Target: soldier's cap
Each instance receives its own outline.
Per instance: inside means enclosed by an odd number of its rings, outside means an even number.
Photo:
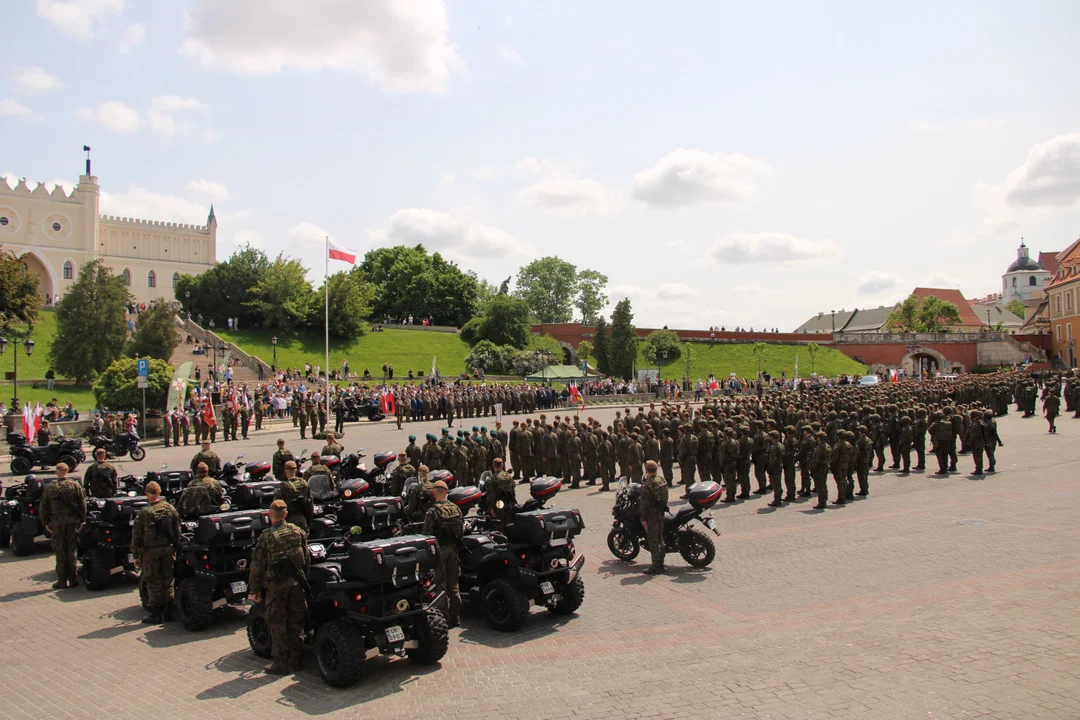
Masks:
[[[461,445],[464,443],[463,438],[459,436],[459,437],[456,438],[456,444]]]
[[[484,433],[488,432],[488,431],[485,425],[480,427],[480,432]]]
[[[442,434],[448,434],[449,432],[449,428],[442,428]],[[429,434],[433,437],[435,436],[433,434]]]
[[[865,433],[868,432],[868,428],[864,425],[860,425],[857,427],[857,431]]]
[[[823,439],[827,438],[827,437],[826,433],[822,431],[819,431],[814,434],[818,438]]]
[[[287,510],[287,505],[285,501],[281,499],[276,499],[271,503],[270,508],[271,511],[283,511]]]
[[[416,436],[414,435],[410,435],[409,434],[408,439],[410,442],[414,442],[416,440]]]
[[[770,430],[767,434],[771,437],[779,437],[780,434],[778,430]]]
[[[479,431],[479,427],[477,426],[472,426],[472,432],[477,432]]]
[[[490,434],[491,437],[496,437],[498,436],[498,432],[495,430],[491,430],[489,434]]]
[[[208,439],[203,439],[201,442],[202,445],[210,445],[211,443],[212,442]]]
[[[795,427],[791,425],[788,425],[784,427],[784,431],[787,432],[793,432],[795,431]]]
[[[442,480],[437,480],[433,485],[433,490],[437,489],[441,489],[443,491],[448,491],[449,489],[447,484]]]
[[[436,439],[436,436],[432,433],[427,433],[426,436],[427,439],[434,440]]]

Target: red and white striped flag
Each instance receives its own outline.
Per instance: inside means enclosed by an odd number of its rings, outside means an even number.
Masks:
[[[328,253],[329,259],[340,260],[355,265],[357,257],[356,251],[341,247],[332,242],[328,241]]]

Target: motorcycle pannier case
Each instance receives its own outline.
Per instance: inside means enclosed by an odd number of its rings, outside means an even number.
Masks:
[[[249,463],[245,467],[245,472],[252,476],[256,476],[270,472],[271,468],[271,464],[266,461],[254,461]]]
[[[370,484],[365,478],[353,478],[340,483],[338,487],[340,497],[344,499],[355,498],[365,494],[370,491]]]
[[[397,521],[403,517],[403,506],[401,497],[364,497],[343,501],[337,513],[337,520],[339,525],[345,527],[357,526],[366,531],[384,528]]]
[[[147,473],[146,478],[147,483],[154,481],[158,483],[162,490],[162,494],[166,496],[178,494],[189,484],[192,478],[192,474],[190,470],[165,470],[163,471],[151,471]]]
[[[378,468],[385,468],[392,462],[396,460],[397,454],[392,451],[382,451],[384,452],[379,452],[374,455],[373,461]]]
[[[427,572],[436,568],[438,560],[436,540],[429,536],[412,535],[396,538],[356,543],[350,543],[347,556],[341,563],[342,572],[347,580],[371,583],[387,583],[414,580],[417,572]]]
[[[200,517],[194,533],[195,544],[206,545],[223,545],[239,542],[253,541],[262,530],[270,526],[269,510],[240,510],[213,514]]]
[[[530,484],[530,493],[533,498],[539,501],[544,501],[551,498],[559,492],[562,486],[562,479],[555,477],[541,477],[533,480]]]
[[[692,486],[687,493],[688,495],[688,503],[697,510],[704,510],[710,508],[720,499],[722,492],[722,488],[718,483],[710,481],[711,482],[700,482]]]
[[[511,542],[538,545],[545,544],[553,540],[564,540],[569,539],[580,533],[584,526],[579,510],[551,509],[516,513],[513,521],[503,532]]]
[[[475,486],[463,486],[461,487],[456,487],[448,493],[448,500],[459,508],[464,516],[481,498],[482,494],[479,488]]]
[[[55,481],[55,476],[37,475],[33,474],[27,476],[24,481],[26,489],[25,494],[26,499],[35,501],[40,500],[43,495],[45,487]]]
[[[102,512],[102,517],[107,521],[115,523],[128,521],[135,517],[141,508],[146,506],[148,502],[145,496],[118,496],[106,500]]]
[[[276,481],[254,481],[250,482],[240,483],[228,488],[228,493],[234,507],[240,509],[248,509],[269,508],[274,498],[275,491],[280,484]]]

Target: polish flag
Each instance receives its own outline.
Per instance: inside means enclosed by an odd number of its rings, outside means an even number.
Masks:
[[[333,259],[343,261],[355,265],[357,256],[356,251],[340,247],[332,242],[328,242],[329,259]]]

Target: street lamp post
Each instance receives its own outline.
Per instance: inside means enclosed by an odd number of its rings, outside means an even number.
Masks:
[[[19,403],[18,394],[18,371],[17,367],[18,359],[18,351],[13,346],[13,396],[10,410],[13,414],[15,412]],[[29,336],[29,330],[23,343],[27,357],[31,357],[35,343]],[[0,337],[0,355],[3,355],[9,342],[6,337]]]
[[[271,338],[271,341],[273,349],[273,358],[274,372],[276,372],[276,349],[278,341],[277,336]]]

